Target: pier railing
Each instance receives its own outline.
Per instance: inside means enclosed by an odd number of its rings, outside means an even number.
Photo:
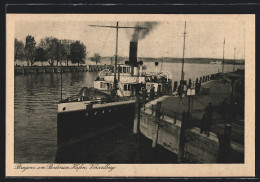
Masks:
[[[214,125],[220,123],[218,122],[223,122],[223,118],[222,117],[219,113],[219,106],[213,106],[212,109],[212,113],[208,115],[207,114],[207,110],[205,109],[195,109],[189,112],[190,111],[185,111],[187,114],[187,129],[195,127],[201,128],[205,127],[202,125]],[[176,119],[177,120],[181,121],[183,116],[182,117],[182,112],[176,112],[164,107],[161,107],[160,110],[160,118],[163,119],[164,119],[164,115],[165,116],[172,118],[173,118],[174,121],[172,122],[176,123]],[[155,114],[156,112],[156,104],[146,104],[146,105],[142,107],[146,108],[150,108],[152,112],[151,113],[151,114]]]
[[[182,118],[182,113],[180,112],[175,112],[171,110],[164,107],[161,107],[160,110],[160,118],[163,119],[164,119],[164,116],[169,116],[167,117],[173,118],[174,121],[172,121],[176,124],[177,119],[178,120],[181,120]],[[152,112],[151,114],[155,114],[156,112],[156,104],[152,104],[148,105],[146,104],[144,108],[144,109],[148,107],[150,107],[150,108]]]

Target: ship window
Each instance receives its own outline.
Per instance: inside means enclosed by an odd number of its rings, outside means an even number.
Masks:
[[[130,67],[127,67],[127,73],[130,73]]]
[[[131,85],[129,83],[128,87],[128,91],[132,90],[131,89]]]
[[[119,72],[122,73],[122,67],[119,67]]]
[[[123,73],[126,73],[126,67],[123,67]]]
[[[127,86],[128,85],[124,84],[124,90],[127,91]]]

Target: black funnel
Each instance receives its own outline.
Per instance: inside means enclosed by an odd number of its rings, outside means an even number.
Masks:
[[[138,42],[130,42],[129,57],[129,64],[134,66],[138,66],[137,59],[137,54]]]

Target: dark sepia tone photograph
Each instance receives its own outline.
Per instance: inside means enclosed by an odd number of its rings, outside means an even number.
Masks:
[[[161,15],[157,16],[147,15],[98,15],[104,18],[99,19],[93,15],[18,15],[10,15],[7,24],[11,32],[8,36],[7,69],[12,69],[10,96],[13,100],[12,110],[13,116],[10,126],[13,143],[7,150],[11,151],[13,166],[12,170],[25,174],[31,170],[38,170],[37,164],[46,164],[41,167],[47,176],[48,170],[72,170],[76,171],[102,170],[108,172],[119,170],[120,166],[129,166],[133,171],[144,164],[160,166],[170,165],[177,167],[182,164],[198,164],[202,166],[217,164],[245,165],[246,125],[246,121],[254,125],[254,121],[246,120],[246,112],[247,94],[255,94],[244,86],[248,84],[247,78],[253,78],[250,69],[254,69],[254,57],[246,55],[254,48],[248,37],[254,29],[254,24],[247,25],[254,20],[254,16],[238,15]]]

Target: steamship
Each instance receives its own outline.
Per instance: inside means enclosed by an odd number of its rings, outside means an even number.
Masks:
[[[147,74],[143,72],[142,61],[137,62],[137,52],[138,42],[130,42],[129,59],[125,64],[117,64],[115,60],[115,66],[113,70],[102,70],[97,78],[94,82],[94,88],[88,88],[86,87],[82,88],[77,98],[69,98],[58,104],[57,125],[58,147],[68,144],[75,141],[90,137],[96,134],[112,129],[121,124],[129,124],[133,123],[135,113],[136,95],[140,93],[140,90],[145,89],[148,94],[153,90],[154,94],[158,96],[171,93],[172,85],[171,75],[167,72],[157,72],[157,66],[155,72]]]
[[[114,80],[117,79],[117,96],[124,98],[130,98],[135,96],[135,89],[137,84],[141,84],[149,94],[153,87],[155,94],[160,95],[169,94],[171,90],[172,85],[171,84],[171,73],[163,71],[158,72],[158,62],[156,65],[156,71],[151,73],[147,74],[143,71],[143,61],[137,61],[137,52],[138,42],[130,42],[129,60],[124,64],[117,64],[117,72],[115,75],[114,71],[106,70],[100,72],[98,78],[94,82],[94,88],[104,92],[109,93],[112,88],[114,88],[114,84],[115,84]]]

